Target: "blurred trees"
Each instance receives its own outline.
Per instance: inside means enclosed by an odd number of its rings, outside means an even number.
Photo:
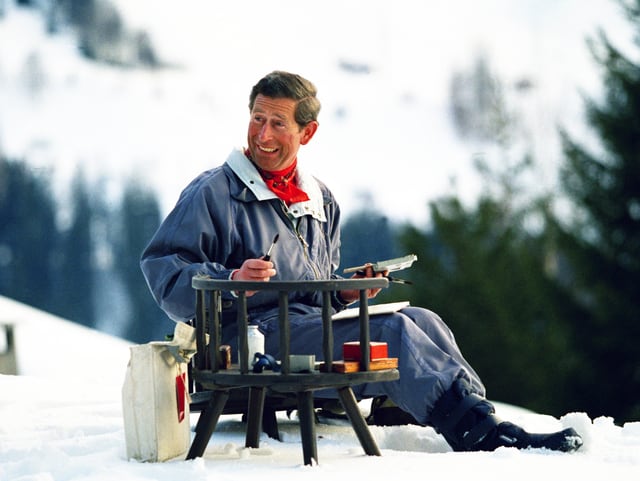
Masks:
[[[381,209],[377,208],[371,194],[367,193],[362,195],[360,208],[342,222],[341,237],[341,248],[340,271],[348,267],[399,256],[399,248],[397,244],[397,228],[388,218]]]
[[[39,10],[44,18],[48,34],[55,34],[71,26],[77,37],[78,49],[87,58],[94,61],[127,68],[134,67],[154,68],[162,66],[150,37],[146,31],[134,29],[127,26],[116,5],[111,0],[19,0],[18,5]],[[2,0],[0,0],[0,18],[2,15]]]
[[[531,232],[525,227],[528,219],[541,205],[513,209],[503,198],[495,198],[485,194],[478,201],[476,206],[465,208],[454,195],[430,203],[433,227],[423,232],[411,226],[403,231],[402,240],[406,250],[417,254],[419,260],[411,270],[410,277],[415,283],[409,287],[411,303],[428,307],[439,313],[452,329],[465,356],[484,381],[491,398],[551,414],[559,415],[573,409],[570,391],[566,389],[572,374],[579,367],[575,358],[568,325],[575,317],[572,306],[566,303],[546,271],[546,258],[549,254],[545,232]]]
[[[53,281],[53,264],[57,247],[50,233],[55,232],[55,207],[46,172],[40,171],[32,172],[21,162],[4,158],[0,154],[0,293],[25,303],[51,310],[54,304],[54,298],[51,288]]]
[[[491,71],[486,53],[480,53],[476,58],[470,71],[458,71],[453,73],[450,85],[450,108],[454,126],[459,135],[464,139],[485,142],[503,144],[507,142],[507,135],[511,132],[509,126],[515,119],[508,111],[504,94],[504,87],[499,80]]]
[[[91,202],[99,202],[97,198],[90,199],[87,184],[81,171],[74,179],[72,187],[71,211],[68,227],[51,233],[51,241],[56,248],[56,260],[54,272],[54,283],[50,288],[54,294],[56,302],[51,311],[62,317],[76,321],[89,327],[95,327],[95,313],[93,307],[94,279],[94,261],[93,255],[92,224],[94,207]]]
[[[562,170],[562,183],[571,203],[572,217],[557,222],[558,246],[570,265],[572,275],[566,285],[572,296],[584,311],[583,317],[575,322],[573,333],[582,359],[582,369],[577,372],[577,394],[583,399],[586,409],[595,415],[609,415],[619,419],[640,419],[640,297],[640,142],[640,60],[633,61],[611,43],[603,31],[591,44],[592,51],[603,72],[604,96],[602,100],[586,99],[587,120],[600,141],[600,146],[586,147],[563,131],[565,160]],[[629,20],[636,30],[636,46],[640,46],[640,0],[621,2]]]
[[[99,188],[89,186],[81,171],[73,180],[69,204],[60,209],[51,191],[49,172],[42,172],[28,168],[24,162],[6,159],[0,155],[0,294],[88,326],[100,329],[136,342],[160,341],[173,330],[171,320],[155,305],[140,271],[139,257],[144,246],[160,223],[158,202],[153,195],[134,182],[127,186],[119,207],[110,210]]]
[[[361,197],[361,208],[341,222],[341,255],[338,273],[350,278],[351,274],[343,274],[342,270],[349,267],[382,260],[398,257],[405,254],[400,249],[398,234],[399,227],[390,220],[381,209],[376,207],[375,202],[370,193],[363,193]],[[391,302],[395,300],[406,300],[406,293],[403,288],[396,288],[383,290],[372,303]]]
[[[564,192],[525,195],[519,181],[533,165],[525,145],[520,156],[511,154],[518,137],[502,130],[514,124],[510,112],[499,110],[509,104],[497,98],[504,91],[484,64],[479,61],[471,73],[455,75],[452,84],[452,112],[462,136],[475,142],[482,152],[496,152],[489,144],[495,144],[504,155],[498,159],[479,156],[477,167],[485,178],[485,190],[474,206],[464,206],[454,194],[430,203],[432,225],[423,231],[411,225],[403,229],[401,240],[406,251],[418,253],[419,261],[409,273],[416,282],[411,291],[411,302],[433,308],[442,315],[454,331],[464,353],[487,384],[490,397],[557,415],[572,411],[585,411],[592,417],[608,415],[620,422],[640,419],[640,352],[636,343],[640,337],[640,137],[640,65],[618,50],[603,32],[590,46],[603,71],[605,94],[601,101],[586,99],[587,122],[600,140],[599,146],[586,147],[561,130],[565,156],[560,175]],[[622,3],[634,27],[640,27],[640,0]]]
[[[139,266],[140,255],[160,224],[161,220],[160,209],[156,197],[150,192],[146,190],[136,181],[131,181],[125,188],[120,208],[115,223],[119,225],[118,234],[113,241],[114,247],[114,267],[123,283],[125,291],[134,302],[129,302],[129,314],[130,322],[126,325],[123,337],[142,343],[150,339],[161,340],[168,334],[173,333],[173,326],[161,309],[159,308],[151,295]]]
[[[432,226],[427,231],[421,231],[411,226],[403,230],[402,241],[407,251],[415,252],[419,259],[411,274],[415,282],[411,290],[411,302],[431,308],[441,315],[453,330],[464,354],[486,384],[490,397],[552,414],[563,414],[571,404],[570,392],[566,388],[577,365],[573,350],[569,326],[574,314],[574,305],[564,302],[563,295],[548,272],[548,259],[553,257],[552,246],[547,238],[547,222],[550,200],[548,194],[532,194],[525,178],[536,165],[528,151],[531,147],[516,129],[520,120],[506,100],[505,86],[491,70],[487,59],[481,54],[470,71],[454,73],[451,84],[452,119],[461,137],[472,144],[479,153],[475,159],[477,171],[483,179],[483,191],[475,205],[465,207],[454,193],[429,204]]]
[[[546,232],[551,200],[549,194],[532,194],[526,178],[535,167],[535,160],[528,152],[532,147],[518,129],[520,121],[507,97],[506,87],[491,69],[487,57],[481,54],[468,72],[456,72],[452,77],[450,94],[454,125],[461,138],[475,149],[475,167],[483,182],[483,190],[474,205],[465,206],[454,193],[429,202],[431,225],[425,231],[409,225],[402,230],[401,238],[405,251],[417,253],[419,260],[409,273],[415,284],[409,288],[411,304],[428,307],[439,313],[452,329],[465,356],[484,381],[491,398],[560,416],[572,406],[571,391],[565,389],[578,365],[573,352],[570,325],[575,313],[572,303],[567,303],[548,270],[549,260],[554,254]]]

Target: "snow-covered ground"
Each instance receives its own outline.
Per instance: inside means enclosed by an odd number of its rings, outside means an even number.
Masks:
[[[133,481],[144,480],[167,481],[183,480],[248,481],[258,478],[285,481],[347,479],[355,475],[366,475],[368,479],[437,479],[511,481],[515,479],[636,480],[640,471],[640,421],[617,427],[610,418],[589,419],[584,413],[569,413],[559,419],[530,412],[513,406],[497,403],[498,414],[531,430],[545,431],[572,425],[583,437],[586,443],[578,453],[563,454],[539,450],[521,451],[503,448],[491,453],[452,453],[441,437],[431,429],[413,426],[395,427],[372,427],[372,432],[382,452],[382,457],[369,457],[364,454],[351,428],[341,424],[318,424],[318,466],[303,466],[297,420],[282,417],[281,425],[284,441],[278,442],[262,436],[260,449],[244,449],[244,427],[237,416],[224,416],[210,442],[203,458],[187,461],[179,458],[162,463],[142,463],[127,459],[126,454],[121,395],[130,344],[99,332],[90,330],[4,298],[0,296],[0,323],[15,323],[20,375],[0,375],[0,480],[5,481]],[[191,414],[192,425],[197,419],[197,414]],[[368,404],[362,403],[362,409],[367,412]]]

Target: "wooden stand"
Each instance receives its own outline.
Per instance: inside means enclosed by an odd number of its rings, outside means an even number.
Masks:
[[[197,423],[195,436],[186,459],[202,456],[232,390],[249,387],[246,446],[258,448],[266,390],[278,393],[294,393],[297,399],[304,462],[306,466],[318,462],[313,405],[313,391],[330,388],[335,389],[366,455],[381,455],[379,450],[360,411],[351,386],[366,383],[391,381],[399,379],[398,369],[385,367],[369,360],[369,324],[366,290],[387,287],[388,281],[382,278],[295,282],[291,281],[254,282],[218,280],[196,275],[191,282],[196,291],[196,333],[197,351],[193,374],[193,379],[212,394]],[[288,293],[294,291],[322,291],[323,349],[325,371],[315,371],[311,373],[292,373],[289,368],[290,334],[288,315]],[[266,371],[262,373],[250,372],[247,359],[247,308],[246,291],[273,290],[278,291],[281,368],[281,372]],[[360,342],[363,347],[363,360],[355,371],[342,370],[340,362],[333,362],[333,339],[331,313],[331,292],[355,288],[360,291]],[[238,296],[239,365],[224,370],[220,370],[220,331],[221,294],[223,290],[236,292]],[[206,344],[206,332],[211,333],[210,342]]]

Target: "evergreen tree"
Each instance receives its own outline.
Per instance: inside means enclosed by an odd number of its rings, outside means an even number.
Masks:
[[[397,229],[381,211],[373,206],[370,194],[364,194],[363,201],[363,207],[344,220],[341,225],[341,268],[382,260],[398,256],[397,235]]]
[[[50,309],[52,302],[52,261],[57,235],[55,220],[55,205],[47,177],[28,169],[23,162],[11,161],[0,156],[0,294],[7,296],[41,309]]]
[[[140,255],[160,224],[161,218],[159,206],[156,197],[142,188],[137,182],[132,181],[127,186],[124,193],[120,213],[120,237],[115,240],[116,250],[115,262],[117,272],[122,280],[129,299],[130,315],[124,333],[124,337],[132,341],[140,343],[152,341],[163,340],[166,335],[173,332],[173,326],[167,316],[156,304],[147,286],[139,266]]]
[[[572,315],[571,306],[566,304],[545,270],[546,243],[544,233],[532,233],[525,228],[528,218],[537,207],[514,210],[503,200],[484,195],[473,208],[465,208],[456,197],[442,198],[429,204],[434,228],[431,232],[422,232],[412,226],[406,229],[402,237],[404,246],[418,255],[418,261],[410,271],[410,277],[414,282],[410,295],[411,303],[435,309],[451,327],[465,355],[484,381],[492,398],[560,416],[571,409],[571,401],[564,388],[576,366],[565,320]]]
[[[58,247],[57,276],[54,288],[56,295],[56,302],[52,309],[54,313],[89,327],[95,327],[94,296],[94,275],[95,271],[92,233],[93,207],[86,181],[81,171],[74,178],[72,187],[71,216],[68,228],[61,233],[60,242]]]
[[[591,44],[594,57],[603,70],[605,96],[602,101],[586,100],[587,121],[601,140],[602,152],[584,147],[562,131],[564,146],[563,186],[573,205],[571,221],[558,226],[560,246],[572,269],[570,284],[573,295],[585,310],[585,317],[576,321],[574,334],[582,351],[583,365],[576,382],[586,410],[591,416],[610,415],[620,421],[640,419],[640,302],[638,291],[640,284],[640,63],[632,61],[611,43],[604,32]],[[621,3],[636,30],[636,45],[640,47],[640,0]]]
[[[343,221],[341,225],[341,255],[338,273],[341,273],[344,268],[387,259],[403,255],[399,249],[399,227],[395,226],[379,209],[375,208],[371,195],[367,193],[362,196],[362,208]],[[388,289],[382,291],[373,303],[390,302],[396,296],[402,296],[403,292],[397,289]]]
[[[534,196],[525,181],[536,165],[530,155],[513,154],[513,150],[527,151],[527,139],[520,136],[517,127],[520,121],[505,101],[503,83],[488,69],[488,61],[482,56],[469,73],[458,73],[452,78],[451,91],[453,119],[462,139],[472,143],[475,149],[486,153],[476,158],[476,166],[484,181],[484,190],[474,207],[465,207],[454,194],[430,203],[432,230],[423,232],[413,227],[407,228],[402,237],[405,249],[418,255],[418,261],[409,274],[414,282],[410,298],[412,303],[433,308],[451,326],[464,353],[484,381],[492,398],[553,414],[562,415],[573,408],[565,387],[577,365],[577,359],[573,356],[567,321],[574,316],[574,306],[565,299],[549,272],[546,264],[553,245],[548,241],[545,221],[548,202],[543,195]]]

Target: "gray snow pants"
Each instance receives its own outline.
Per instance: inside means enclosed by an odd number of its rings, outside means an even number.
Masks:
[[[370,340],[387,342],[390,357],[398,357],[400,377],[398,381],[367,384],[353,387],[357,398],[386,395],[402,409],[410,413],[419,423],[428,424],[429,415],[435,403],[459,376],[465,376],[480,395],[485,396],[485,389],[479,377],[464,358],[457,345],[453,333],[438,315],[427,309],[416,307],[407,307],[395,313],[370,316]],[[291,354],[315,354],[317,360],[322,360],[322,321],[319,313],[297,314],[293,308],[289,315],[291,330]],[[357,318],[333,322],[334,354],[336,359],[342,358],[342,343],[359,339],[359,322]],[[265,351],[278,358],[279,331],[277,315],[272,315],[251,321],[258,324],[265,335]],[[329,390],[314,393],[319,397],[335,397]],[[236,341],[228,338],[229,343]]]

